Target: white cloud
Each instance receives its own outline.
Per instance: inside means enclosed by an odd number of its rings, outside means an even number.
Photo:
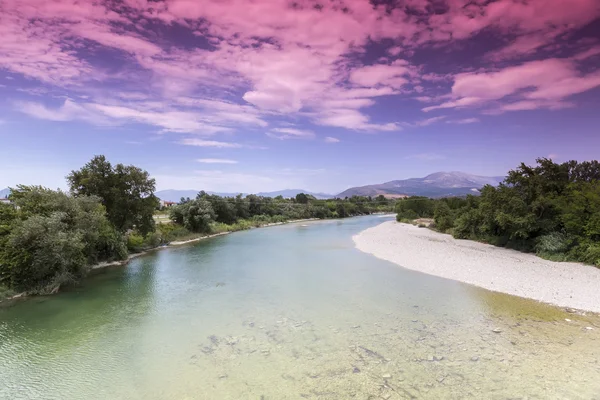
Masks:
[[[452,120],[446,121],[446,123],[455,124],[470,124],[479,122],[481,121],[477,118],[465,118],[467,119]]]
[[[325,137],[324,140],[327,143],[339,143],[340,141],[340,139],[333,137]]]
[[[281,140],[292,139],[311,139],[315,137],[314,131],[292,128],[275,128],[268,132],[264,133],[269,137]]]
[[[239,148],[243,147],[241,144],[237,143],[208,140],[193,138],[184,138],[177,142],[177,143],[188,146],[204,147],[227,148]]]

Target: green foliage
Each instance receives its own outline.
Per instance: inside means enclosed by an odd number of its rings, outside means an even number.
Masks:
[[[578,163],[574,161],[558,164],[546,159],[538,159],[536,166],[521,165],[509,173],[504,182],[497,187],[487,186],[482,189],[480,197],[468,196],[464,199],[457,198],[436,200],[419,198],[409,198],[399,202],[396,207],[399,220],[428,216],[433,203],[433,216],[438,230],[450,232],[457,238],[479,240],[524,251],[534,251],[541,256],[555,260],[575,260],[596,265],[600,265],[600,164],[596,161]]]
[[[136,253],[134,252],[139,252],[143,250],[144,241],[144,237],[140,234],[135,232],[131,232],[127,237],[127,249],[131,252]]]
[[[170,219],[175,223],[183,226],[191,232],[202,233],[210,232],[210,223],[215,220],[215,213],[210,202],[201,197],[170,208]]]
[[[432,218],[434,215],[435,201],[425,197],[415,196],[399,200],[396,204],[396,211],[399,219],[408,219],[410,220],[420,218]]]
[[[12,191],[11,199],[15,205],[0,206],[0,284],[14,290],[45,293],[55,290],[63,284],[76,281],[86,274],[89,265],[101,260],[123,259],[128,254],[121,234],[117,232],[107,219],[105,209],[97,197],[73,197],[59,191],[55,191],[37,186],[20,186]]]
[[[270,223],[301,219],[317,218],[321,219],[332,218],[342,218],[352,216],[370,214],[374,212],[390,212],[393,208],[395,201],[386,199],[382,195],[375,199],[369,197],[357,196],[347,199],[319,200],[310,195],[300,194],[292,199],[285,199],[281,196],[273,198],[251,195],[244,197],[239,195],[234,198],[211,195],[201,191],[195,200],[184,199],[177,205],[170,208],[170,217],[174,224],[184,227],[192,232],[205,233],[223,229],[228,225],[232,230],[245,229],[245,220],[253,221],[254,227]]]
[[[434,212],[434,220],[436,228],[441,231],[444,232],[450,229],[454,226],[454,216],[451,209],[447,202],[441,201],[436,204]]]
[[[99,197],[106,209],[108,219],[121,233],[131,229],[135,229],[144,234],[155,231],[154,222],[152,217],[154,210],[158,207],[159,201],[154,195],[155,187],[155,180],[150,178],[148,172],[134,166],[126,166],[120,163],[113,167],[104,156],[96,156],[78,171],[72,171],[67,178],[71,192],[75,196],[95,196]]]

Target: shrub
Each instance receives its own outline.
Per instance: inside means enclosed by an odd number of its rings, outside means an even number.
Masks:
[[[136,232],[131,232],[127,237],[127,247],[130,252],[139,252],[143,250],[144,241],[144,237],[138,233]]]
[[[558,232],[553,232],[546,235],[542,236],[538,238],[537,243],[535,247],[536,253],[541,254],[546,254],[550,255],[553,254],[564,253],[569,250],[570,242],[569,238],[564,233]]]

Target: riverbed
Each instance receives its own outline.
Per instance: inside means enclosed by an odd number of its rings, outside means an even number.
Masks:
[[[127,266],[99,270],[81,286],[56,296],[32,299],[0,311],[0,399],[344,399],[477,398],[552,398],[587,399],[600,397],[600,323],[597,316],[572,314],[550,306],[405,269],[355,249],[352,236],[391,218],[369,217],[286,225],[235,233],[138,257]]]

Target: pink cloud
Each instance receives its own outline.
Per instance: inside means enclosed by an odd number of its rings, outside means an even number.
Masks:
[[[398,89],[408,82],[408,77],[412,72],[407,62],[401,60],[397,60],[390,65],[381,64],[365,66],[360,68],[354,69],[350,74],[350,81],[355,84],[364,87],[375,87],[380,85]]]
[[[495,70],[490,69],[456,74],[450,95],[440,95],[437,88],[452,76],[427,72],[425,68],[396,59],[400,54],[408,58],[420,46],[466,40],[483,31],[519,37],[504,48],[489,52],[487,60],[507,61],[516,57],[529,56],[553,43],[557,37],[583,26],[600,15],[598,0],[577,0],[576,7],[571,0],[519,1],[405,0],[392,9],[363,0],[334,0],[325,2],[274,0],[174,0],[156,1],[4,0],[0,5],[0,69],[89,96],[84,103],[71,101],[53,110],[31,103],[22,110],[46,119],[81,120],[102,123],[143,123],[171,132],[216,134],[244,126],[267,127],[266,118],[306,117],[316,124],[362,131],[388,131],[400,129],[401,124],[392,120],[374,122],[368,113],[380,96],[418,94],[417,101],[441,103],[427,107],[423,111],[493,105],[497,111],[524,108],[554,108],[567,106],[566,98],[598,86],[596,72],[581,73],[573,64],[599,54],[595,47],[568,59],[548,59]],[[176,26],[191,35],[202,36],[212,44],[211,49],[191,48],[149,29],[149,21],[168,30]],[[119,71],[109,70],[88,54],[104,48],[119,51],[117,56],[127,64]],[[371,42],[386,44],[385,56],[379,64],[365,65],[360,61]],[[106,82],[124,86],[117,91],[94,89]],[[236,104],[214,99],[218,97],[234,99]]]
[[[177,143],[188,146],[203,147],[228,148],[239,148],[243,147],[241,144],[237,143],[208,140],[193,138],[184,138]]]
[[[476,105],[481,105],[491,101],[500,100],[510,95],[514,95],[521,99],[530,101],[522,104],[528,109],[539,108],[560,108],[561,101],[572,95],[590,90],[600,85],[600,73],[596,72],[585,75],[580,73],[570,59],[548,59],[539,61],[533,61],[512,67],[508,67],[497,71],[457,74],[452,90],[452,95],[455,99],[436,106],[427,107],[422,110],[427,111],[445,108],[457,108]],[[508,106],[505,110],[511,110],[511,106]]]

